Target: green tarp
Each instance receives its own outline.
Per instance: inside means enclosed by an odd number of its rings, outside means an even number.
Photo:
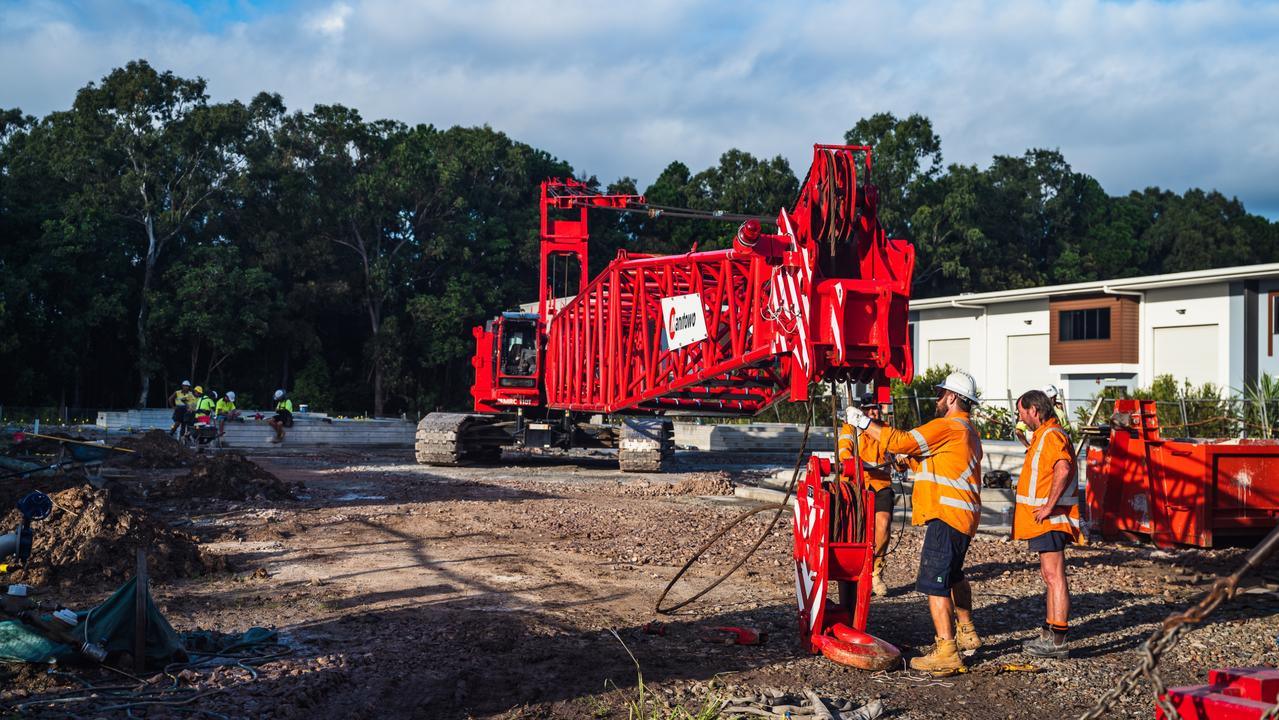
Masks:
[[[77,613],[80,622],[73,630],[78,639],[102,645],[110,656],[123,652],[133,653],[135,620],[135,580],[131,579],[119,588],[103,603],[86,612]],[[0,621],[0,659],[12,662],[30,662],[34,663],[65,662],[79,655],[78,649],[46,638],[36,629],[14,619]],[[173,662],[185,661],[186,657],[183,640],[157,609],[148,592],[146,599],[146,665],[148,669],[160,669]]]

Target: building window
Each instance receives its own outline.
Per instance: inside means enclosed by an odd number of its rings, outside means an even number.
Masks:
[[[1064,310],[1060,312],[1059,323],[1059,341],[1106,340],[1110,339],[1110,308],[1093,308],[1077,310]]]

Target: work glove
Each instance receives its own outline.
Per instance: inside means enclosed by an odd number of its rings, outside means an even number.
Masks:
[[[861,409],[853,406],[848,406],[845,411],[847,423],[863,431],[867,429],[871,421],[869,417],[864,414]]]

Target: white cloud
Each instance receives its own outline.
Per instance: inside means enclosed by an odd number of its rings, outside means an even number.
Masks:
[[[1179,191],[1197,185],[1241,197],[1251,209],[1279,216],[1279,122],[1279,6],[1236,0],[1213,2],[944,2],[690,3],[662,0],[637,7],[595,2],[528,3],[521,0],[360,0],[309,4],[208,29],[187,11],[164,0],[94,12],[33,0],[0,5],[0,78],[0,106],[18,106],[37,114],[68,106],[76,89],[137,56],[186,76],[204,76],[215,99],[248,98],[262,89],[280,92],[292,109],[337,102],[359,108],[364,115],[446,126],[487,123],[608,180],[628,174],[648,183],[673,159],[703,169],[732,146],[766,157],[783,153],[802,176],[814,142],[836,142],[857,119],[878,111],[921,112],[934,120],[947,161],[985,165],[993,154],[1019,154],[1032,147],[1059,147],[1076,169],[1095,175],[1115,195],[1154,184]]]
[[[351,7],[344,3],[338,3],[312,17],[308,25],[314,31],[324,35],[333,36],[341,36],[346,28],[347,21],[353,11]]]

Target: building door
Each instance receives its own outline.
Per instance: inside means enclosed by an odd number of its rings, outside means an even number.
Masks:
[[[1039,389],[1050,383],[1056,384],[1059,380],[1049,369],[1049,334],[1032,334],[1030,335],[1016,335],[1007,337],[1006,386],[1003,390],[1005,399],[1010,395],[1014,400],[1029,389]]]
[[[1166,374],[1172,375],[1179,384],[1187,380],[1196,385],[1210,382],[1219,383],[1219,324],[1172,327],[1157,327],[1153,329],[1153,368],[1155,377]]]
[[[954,369],[961,369],[971,372],[970,338],[965,338],[930,340],[928,344],[928,369],[948,364]]]

